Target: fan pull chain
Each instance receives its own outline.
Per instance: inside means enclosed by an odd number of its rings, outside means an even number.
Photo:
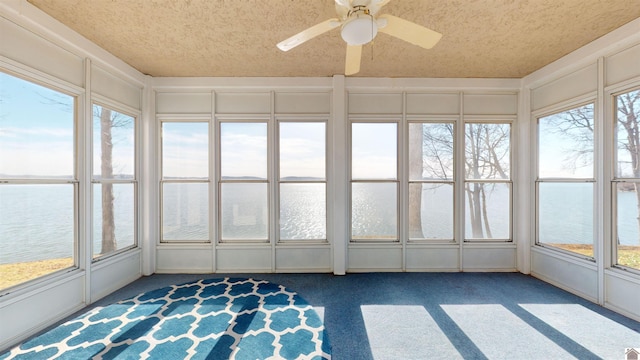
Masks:
[[[372,15],[371,18],[371,40],[372,38],[371,45],[371,61],[373,61],[374,57],[374,20]]]

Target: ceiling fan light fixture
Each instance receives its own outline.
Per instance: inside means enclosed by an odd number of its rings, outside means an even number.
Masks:
[[[368,43],[374,39],[378,31],[378,27],[376,22],[371,15],[364,13],[358,13],[346,21],[344,23],[341,30],[341,35],[345,42],[350,45],[362,45]]]

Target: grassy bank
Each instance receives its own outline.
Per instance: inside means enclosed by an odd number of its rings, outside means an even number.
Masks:
[[[618,248],[618,263],[621,265],[635,268],[640,270],[640,246],[631,246],[619,245]],[[593,257],[593,248],[591,245],[577,244],[548,244],[562,249],[578,253],[583,255]]]
[[[55,259],[9,264],[4,264],[0,265],[0,289],[6,288],[50,273],[70,267],[74,265],[72,258],[64,258],[62,259]]]

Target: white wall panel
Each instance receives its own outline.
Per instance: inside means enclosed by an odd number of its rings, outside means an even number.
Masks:
[[[406,269],[416,271],[420,270],[429,271],[459,271],[459,248],[457,245],[453,246],[442,247],[432,246],[416,247],[408,245],[406,252]]]
[[[135,250],[130,253],[122,254],[99,262],[92,266],[91,275],[91,301],[93,302],[109,294],[141,277],[141,251]]]
[[[640,76],[640,44],[639,44],[613,55],[605,58],[605,81],[607,86],[611,85]]]
[[[142,88],[129,83],[122,79],[96,66],[92,66],[91,81],[92,92],[99,94],[108,98],[129,106],[135,109],[141,109]]]
[[[215,112],[219,114],[267,114],[271,112],[271,94],[268,92],[259,93],[243,92],[236,92],[234,93],[216,93],[215,98]]]
[[[328,245],[320,248],[312,247],[276,247],[276,271],[292,271],[307,272],[311,271],[320,272],[327,272],[331,271],[332,265],[332,248]]]
[[[464,94],[464,115],[516,115],[518,107],[518,99],[517,94]]]
[[[306,93],[300,92],[293,93],[291,92],[275,92],[275,112],[279,114],[285,114],[289,113],[300,114],[327,114],[331,112],[331,94],[327,92]]]
[[[212,110],[212,96],[210,92],[202,93],[182,93],[158,92],[156,95],[156,113],[161,114],[166,113],[189,114],[199,114],[206,113],[210,114]]]
[[[459,94],[455,93],[449,94],[416,94],[408,93],[406,96],[406,114],[433,114],[437,115],[444,114],[458,114],[460,110],[459,105]]]
[[[400,271],[402,268],[402,247],[367,247],[355,246],[348,249],[348,271],[352,272],[365,271]]]
[[[4,56],[19,63],[26,65],[63,80],[78,86],[84,85],[84,63],[83,58],[72,53],[15,24],[4,18],[0,18],[0,51],[0,55]]]
[[[597,270],[595,265],[591,266],[580,264],[576,260],[565,258],[559,255],[549,253],[550,251],[541,250],[534,247],[532,251],[531,273],[535,276],[562,288],[584,297],[592,301],[597,301],[598,297],[597,280]]]
[[[69,277],[63,280],[46,283],[36,290],[24,296],[20,296],[16,301],[3,301],[0,305],[0,348],[4,348],[46,327],[78,310],[84,306],[84,287],[85,279],[83,275]]]
[[[622,311],[626,315],[632,317],[640,322],[640,279],[633,280],[627,276],[618,275],[610,271],[605,271],[605,301],[607,306],[615,308],[613,310]]]
[[[463,262],[462,267],[464,271],[516,271],[516,246],[504,247],[500,247],[493,245],[479,246],[465,246],[463,250]]]
[[[348,114],[402,114],[403,110],[403,99],[402,94],[397,93],[348,93]]]
[[[272,268],[272,250],[271,246],[266,247],[253,247],[247,246],[245,247],[218,247],[216,250],[216,272],[249,272],[253,271],[260,272],[271,272]]]
[[[531,96],[531,110],[533,111],[555,104],[594,92],[597,90],[598,71],[596,62],[588,66],[543,85],[533,90]]]
[[[186,246],[181,247],[167,246],[157,246],[156,272],[161,273],[188,273],[213,272],[213,254],[212,246],[194,245],[190,247]]]

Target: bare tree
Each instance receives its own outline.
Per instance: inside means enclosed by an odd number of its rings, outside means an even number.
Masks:
[[[482,180],[509,179],[510,135],[510,126],[506,124],[475,123],[467,125],[465,133],[465,179]],[[465,189],[473,238],[493,238],[487,205],[487,194],[492,192],[495,188],[495,184],[483,182],[465,182]]]
[[[422,226],[422,216],[421,212],[422,194],[422,186],[417,186],[414,184],[410,184],[409,189],[409,238],[424,238]],[[424,136],[423,131],[409,131],[409,177],[411,180],[418,179],[422,179],[423,165],[423,140]]]
[[[473,238],[489,238],[493,237],[489,211],[487,207],[487,199],[496,187],[490,181],[497,179],[509,179],[510,129],[509,124],[475,123],[467,125],[465,135],[465,178],[473,180],[485,180],[490,182],[466,182],[464,186],[469,210],[469,219],[471,226]],[[433,123],[421,125],[421,131],[409,131],[410,151],[409,155],[411,179],[438,180],[452,180],[454,167],[454,123]],[[415,186],[409,189],[409,204],[410,208],[409,229],[411,237],[422,237],[421,216],[421,187]],[[422,147],[415,145],[422,139]],[[421,149],[421,153],[417,154],[416,149]]]
[[[636,179],[640,178],[640,89],[622,94],[617,96],[617,116],[618,134],[617,145],[618,149],[626,152],[630,156],[631,174],[626,175]],[[639,235],[640,233],[640,184],[637,182],[633,182],[633,190],[636,196],[636,216]],[[617,176],[624,176],[620,172]]]
[[[101,185],[102,195],[102,231],[101,254],[107,253],[117,249],[117,242],[115,234],[114,199],[113,188],[113,184],[108,182]],[[113,179],[113,157],[112,114],[111,110],[105,108],[101,108],[99,116],[100,122],[101,156],[101,179]]]
[[[617,177],[623,177],[640,178],[640,89],[622,94],[617,96],[616,111],[616,119],[618,159],[618,170]],[[555,126],[555,132],[571,140],[572,148],[566,150],[566,157],[563,165],[569,169],[575,169],[579,167],[593,164],[593,140],[594,124],[593,105],[586,105],[547,118],[551,125]],[[632,186],[627,189],[634,191],[636,196],[636,216],[638,230],[640,234],[640,184],[634,181]],[[626,163],[621,158],[627,155],[630,167],[622,166]],[[623,168],[629,172],[623,174]]]
[[[94,106],[94,112],[95,126],[99,125],[100,133],[101,165],[100,172],[100,179],[105,180],[114,179],[114,168],[113,149],[114,143],[113,128],[121,128],[130,127],[131,125],[129,118],[111,110],[100,106]],[[117,250],[116,230],[114,204],[115,197],[112,182],[101,182],[102,212],[102,233],[101,248],[100,255]]]

